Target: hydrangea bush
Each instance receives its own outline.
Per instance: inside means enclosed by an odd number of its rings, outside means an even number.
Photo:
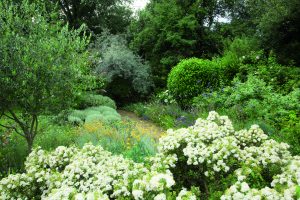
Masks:
[[[288,150],[289,144],[280,143],[268,138],[258,126],[254,125],[248,130],[235,131],[228,117],[219,115],[211,111],[207,119],[198,119],[193,127],[174,130],[170,129],[165,136],[159,140],[159,152],[144,163],[136,163],[121,156],[112,155],[101,147],[87,144],[81,149],[73,147],[58,147],[55,151],[47,152],[39,148],[35,149],[28,157],[25,164],[26,173],[10,175],[0,181],[0,199],[106,199],[139,200],[144,199],[165,200],[169,199],[184,200],[209,199],[235,200],[244,199],[299,199],[300,171],[300,156],[292,156]]]

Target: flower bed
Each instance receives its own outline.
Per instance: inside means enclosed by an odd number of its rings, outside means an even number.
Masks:
[[[55,151],[47,152],[41,149],[35,149],[28,157],[26,163],[26,173],[10,175],[0,181],[0,199],[97,199],[153,199],[157,200],[172,199],[181,200],[206,199],[210,198],[226,200],[233,199],[299,199],[300,169],[300,156],[292,156],[288,150],[289,145],[269,139],[257,125],[253,125],[249,130],[235,131],[228,117],[219,115],[211,111],[207,119],[198,119],[193,127],[174,130],[168,130],[167,135],[161,138],[159,144],[159,153],[144,163],[136,163],[121,156],[116,156],[106,151],[102,147],[87,144],[81,149],[73,147],[58,147]]]

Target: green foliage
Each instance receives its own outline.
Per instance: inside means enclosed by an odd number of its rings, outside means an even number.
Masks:
[[[140,57],[136,55],[127,47],[125,38],[119,35],[109,35],[105,32],[97,41],[94,46],[95,50],[99,52],[101,58],[96,68],[97,73],[101,76],[105,77],[107,82],[107,87],[108,95],[112,96],[120,104],[133,101],[148,94],[152,87],[152,81],[149,67]]]
[[[197,118],[197,114],[190,112],[183,111],[177,104],[161,104],[154,101],[150,103],[146,104],[139,103],[130,105],[126,107],[126,109],[134,112],[140,117],[146,120],[150,120],[155,123],[166,129],[171,128],[177,128],[186,127],[194,124],[194,122]]]
[[[69,123],[70,123],[77,126],[81,125],[83,122],[81,119],[82,118],[77,117],[73,115],[68,116],[68,119],[67,119]]]
[[[163,1],[153,1],[149,2],[148,6],[144,10],[140,12],[137,20],[132,22],[130,29],[130,33],[133,38],[131,43],[131,47],[142,55],[145,59],[149,61],[153,73],[156,86],[161,87],[165,87],[167,80],[167,76],[171,69],[181,60],[185,58],[193,57],[210,58],[222,52],[222,40],[217,25],[217,16],[223,15],[225,8],[223,5],[224,1],[218,1],[214,0],[208,1],[194,1],[190,0],[182,1],[175,0]]]
[[[285,142],[291,145],[291,152],[295,155],[299,155],[300,153],[300,136],[299,132],[300,128],[300,122],[299,111],[298,113],[294,111],[290,111],[287,117],[286,115],[281,121],[281,127],[283,127],[281,131],[278,133],[273,135],[274,138],[279,141]]]
[[[196,58],[186,59],[181,61],[178,65],[173,68],[168,77],[168,88],[170,92],[174,97],[179,104],[183,106],[188,104],[192,98],[208,90],[220,87],[220,71],[218,66],[213,62],[208,60],[204,60]]]
[[[258,41],[254,38],[250,37],[245,37],[238,37],[233,39],[233,41],[230,41],[225,48],[223,57],[232,56],[236,58],[236,59],[240,59],[244,56],[246,56],[250,54],[252,52],[256,52],[260,50],[258,45]]]
[[[224,27],[227,31],[223,31],[230,37],[239,37],[245,35],[259,42],[257,46],[267,52],[273,51],[278,58],[280,63],[287,65],[293,64],[299,65],[299,56],[300,42],[299,31],[300,23],[299,16],[300,4],[298,0],[284,1],[286,0],[264,1],[248,0],[250,1],[232,1],[232,6],[228,13],[230,14],[231,20],[229,24]]]
[[[90,123],[85,124],[80,130],[82,134],[76,140],[76,144],[82,147],[86,142],[91,142],[95,145],[100,145],[111,152],[115,154],[121,154],[133,160],[138,162],[142,162],[147,157],[155,154],[157,150],[156,148],[156,144],[154,140],[149,133],[138,130],[136,124],[129,120],[125,120],[121,121],[119,120],[112,123],[103,123],[99,121],[98,122]]]
[[[156,95],[154,100],[158,102],[158,103],[167,104],[175,104],[176,102],[175,98],[171,95],[169,90],[164,90],[166,91],[163,91],[159,93]]]
[[[91,123],[99,121],[103,121],[102,122],[104,121],[104,116],[100,114],[88,114],[85,119],[85,123]]]
[[[236,75],[243,81],[247,80],[248,75],[254,75],[258,77],[268,84],[272,86],[277,92],[288,93],[294,89],[300,87],[300,81],[298,77],[300,70],[298,67],[290,66],[285,66],[278,64],[278,60],[271,51],[268,56],[263,50],[259,49],[258,41],[256,39],[249,37],[242,37],[238,38],[235,38],[228,46],[225,50],[224,55],[221,57],[213,59],[221,66],[223,80],[225,85],[231,84],[230,83]]]
[[[296,196],[298,200],[300,197],[300,186],[297,186],[296,189]]]
[[[1,118],[5,112],[5,117],[11,120],[10,124],[5,125],[12,128],[26,139],[28,143],[28,150],[30,151],[33,141],[37,133],[38,120],[38,116],[44,113],[57,112],[66,109],[72,105],[76,94],[86,87],[85,83],[78,84],[79,80],[84,76],[87,71],[88,54],[85,49],[87,45],[88,39],[82,31],[82,28],[78,30],[71,30],[66,26],[62,27],[60,22],[53,21],[40,4],[30,4],[25,0],[15,6],[10,0],[0,1],[0,67],[0,98],[1,102],[0,106]],[[10,127],[15,122],[16,126]]]
[[[67,0],[49,0],[51,1],[38,0],[30,1],[35,2],[46,2],[47,10],[50,12],[56,12],[60,14],[60,18],[66,23],[64,24],[68,23],[71,27],[76,29],[80,27],[81,25],[86,24],[90,32],[94,34],[99,34],[105,29],[109,29],[113,33],[121,33],[125,31],[131,20],[132,15],[132,11],[129,6],[130,0],[112,0],[108,1],[104,0],[83,0],[79,1]],[[20,0],[14,0],[16,2]]]
[[[45,199],[57,197],[76,198],[96,198],[108,200],[114,195],[114,199],[159,199],[178,200],[215,199],[229,200],[236,199],[295,199],[299,194],[299,187],[300,160],[299,156],[292,156],[289,150],[289,145],[285,143],[280,143],[271,139],[256,125],[251,125],[250,129],[235,130],[232,123],[227,116],[221,116],[213,110],[206,119],[197,119],[195,125],[177,130],[169,129],[165,136],[161,138],[157,147],[158,152],[142,163],[137,163],[122,156],[114,155],[101,147],[90,144],[86,144],[81,148],[61,146],[52,151],[46,151],[40,148],[35,149],[28,157],[25,164],[25,172],[10,175],[0,180],[1,198],[5,200],[19,198],[24,199],[29,198],[41,198]],[[139,140],[131,140],[137,133],[132,133],[130,128],[132,124],[122,122],[109,127],[90,127],[86,127],[89,133],[94,134],[87,136],[95,140],[94,135],[101,138],[105,138],[105,134],[111,135],[105,143],[114,150],[126,150],[119,147],[126,141],[126,147],[131,148],[132,152],[126,152],[126,156],[134,156],[139,162],[139,156],[146,154],[145,149],[138,146]],[[118,130],[117,135],[110,134],[112,129]],[[117,147],[116,141],[120,142]],[[128,192],[124,194],[124,190]]]
[[[277,56],[280,63],[287,64],[296,64],[298,67],[300,63],[300,52],[299,54],[300,46],[300,2],[296,0],[285,1],[283,0],[278,0],[273,3],[268,3],[264,2],[263,6],[266,11],[262,13],[258,22],[258,28],[261,32],[261,44],[264,49],[269,49],[274,50],[274,52]]]
[[[249,76],[246,82],[242,82],[236,79],[233,83],[233,86],[229,86],[219,91],[215,91],[211,93],[204,93],[195,98],[194,99],[194,106],[198,108],[198,112],[206,113],[210,110],[216,110],[221,111],[240,123],[247,123],[254,120],[261,125],[264,130],[273,137],[280,141],[288,142],[292,147],[292,152],[296,154],[299,153],[299,138],[297,132],[298,128],[297,120],[299,119],[300,109],[299,103],[300,101],[300,92],[298,88],[287,94],[282,94],[274,91],[273,87],[268,85],[262,80],[254,76]],[[277,135],[273,133],[278,132]]]
[[[26,141],[24,140],[16,134],[14,134],[10,133],[10,134],[6,141],[4,145],[1,145],[0,152],[0,170],[2,174],[9,173],[15,171],[20,171],[23,169],[25,160],[27,155],[27,150]]]
[[[89,107],[98,106],[107,106],[116,109],[116,105],[114,101],[110,98],[109,97],[96,94],[84,93],[78,97],[78,106],[76,106],[80,109],[84,109]]]
[[[267,121],[275,127],[282,127],[280,121],[284,119],[289,116],[290,111],[300,112],[300,108],[298,103],[300,99],[300,91],[297,89],[287,95],[283,95],[275,92],[271,86],[267,86],[265,82],[258,78],[253,76],[249,76],[247,81],[244,83],[237,79],[234,81],[233,85],[225,88],[218,92],[204,93],[194,99],[194,105],[201,109],[201,108],[206,109],[207,106],[210,109],[217,109],[224,108],[229,109],[238,115],[240,119],[247,119],[251,118],[262,119]]]
[[[286,94],[294,90],[295,89],[300,87],[300,80],[298,76],[299,72],[300,74],[300,70],[298,67],[294,67],[284,66],[277,64],[275,60],[274,62],[270,56],[268,63],[263,63],[255,65],[242,65],[239,70],[239,73],[236,75],[239,77],[244,81],[246,76],[250,74],[253,74],[261,79],[269,85],[270,85],[278,92]]]
[[[68,117],[68,121],[72,124],[77,125],[79,125],[83,123],[91,123],[100,121],[106,123],[111,123],[122,120],[121,119],[121,116],[119,115],[115,109],[107,106],[99,106],[95,107],[91,107],[87,108],[84,110],[74,110],[70,113]]]
[[[38,128],[39,133],[34,141],[33,146],[41,146],[43,149],[52,150],[59,146],[69,146],[75,143],[75,139],[79,136],[75,129],[71,126],[67,125],[62,126],[54,123],[53,124],[52,117],[46,116],[40,116],[39,130]],[[24,166],[24,162],[26,158],[27,154],[27,150],[26,141],[24,140],[11,130],[4,145],[0,149],[0,171],[4,173],[10,173],[16,171],[22,171]]]
[[[228,42],[227,40],[227,45],[225,45],[225,49],[223,54],[222,57],[218,57],[213,59],[213,61],[217,63],[221,68],[221,74],[223,82],[223,84],[228,85],[230,84],[233,79],[236,75],[236,74],[240,72],[244,65],[249,64],[256,64],[262,60],[262,53],[258,48],[258,43],[255,39],[247,37],[242,37],[240,38],[236,38],[232,41]],[[248,69],[247,65],[244,69]]]
[[[98,121],[92,121],[93,123],[84,124],[80,121],[81,126],[79,128],[67,124],[59,125],[53,122],[54,116],[41,116],[40,118],[39,133],[34,142],[33,146],[39,146],[46,150],[52,150],[59,146],[70,146],[75,145],[81,147],[86,143],[92,142],[95,145],[101,145],[115,154],[122,154],[129,158],[139,162],[144,160],[145,157],[156,154],[156,144],[150,134],[139,132],[134,123],[130,121],[110,120],[110,123],[102,123]],[[24,168],[24,162],[27,155],[26,148],[26,142],[11,130],[1,145],[0,152],[0,171],[4,174],[16,172],[22,172]],[[108,111],[111,108],[101,108]],[[130,145],[128,142],[128,137],[130,140]]]

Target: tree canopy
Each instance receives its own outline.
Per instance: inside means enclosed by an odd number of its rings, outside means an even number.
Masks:
[[[104,29],[109,29],[113,33],[117,33],[124,32],[126,28],[130,23],[131,19],[132,12],[129,7],[130,0],[83,0],[79,1],[69,0],[49,0],[58,5],[61,12],[62,16],[71,26],[75,28],[79,28],[83,23],[87,25],[90,30],[94,33],[97,34],[101,33]]]
[[[166,1],[154,1],[154,0],[149,3],[145,9],[139,13],[138,18],[131,26],[131,31],[133,39],[131,43],[132,48],[138,51],[145,59],[150,61],[157,85],[164,85],[166,80],[166,76],[172,67],[176,65],[181,59],[195,56],[198,57],[209,58],[222,52],[222,48],[220,35],[217,32],[217,17],[225,14],[226,7],[224,1],[213,1],[203,0],[191,1],[193,0],[183,1],[174,0]]]
[[[81,29],[74,31],[70,31],[68,26],[61,26],[61,23],[53,21],[41,13],[40,7],[35,4],[31,4],[24,0],[17,6],[13,4],[9,0],[5,0],[0,3],[0,73],[0,118],[5,117],[10,123],[0,125],[3,127],[13,129],[20,135],[26,138],[30,150],[34,139],[37,133],[38,120],[38,116],[46,113],[61,111],[61,109],[67,109],[72,103],[73,98],[83,85],[77,85],[78,81],[82,78],[86,70],[88,54],[85,49],[88,41],[88,37],[82,35]]]

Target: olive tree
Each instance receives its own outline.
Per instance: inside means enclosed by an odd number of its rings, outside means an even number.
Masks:
[[[12,129],[18,134],[25,138],[28,144],[28,150],[31,151],[34,139],[38,131],[38,121],[39,115],[53,113],[68,108],[71,104],[74,97],[82,88],[77,84],[85,74],[88,58],[86,47],[89,38],[84,35],[83,28],[76,30],[69,30],[68,26],[62,26],[60,22],[53,20],[55,13],[50,14],[45,12],[41,4],[37,5],[24,1],[17,5],[8,0],[0,1],[0,109],[0,126],[5,128]]]
[[[96,71],[100,76],[105,77],[107,84],[106,88],[109,96],[116,100],[120,104],[124,104],[130,102],[136,101],[143,97],[147,96],[150,92],[153,86],[150,66],[142,59],[132,51],[128,47],[127,42],[124,35],[112,35],[105,31],[98,39],[95,43],[93,47],[93,51],[100,53],[100,58],[98,64],[96,64]]]

